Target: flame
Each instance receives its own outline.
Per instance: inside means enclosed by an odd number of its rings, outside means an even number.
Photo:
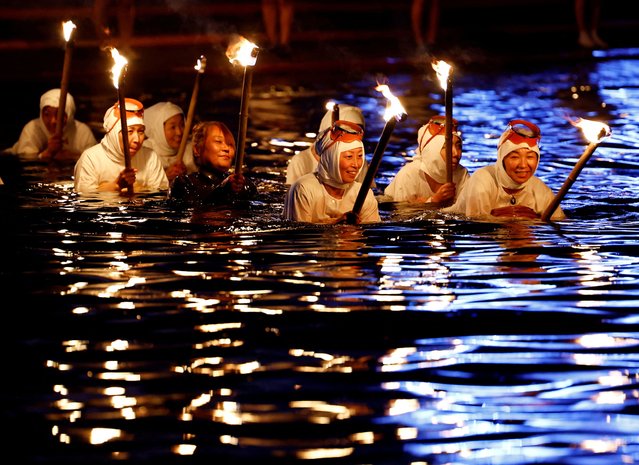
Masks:
[[[449,64],[442,60],[439,60],[432,63],[433,70],[435,70],[441,86],[444,91],[447,87],[447,81],[452,68]]]
[[[240,36],[239,39],[229,45],[227,49],[226,54],[231,64],[239,64],[246,67],[255,65],[259,48],[257,45]]]
[[[67,43],[70,40],[72,32],[76,27],[76,25],[71,21],[67,21],[63,23],[63,35]]]
[[[111,50],[111,54],[114,61],[114,65],[111,70],[112,74],[113,83],[115,88],[118,89],[119,87],[120,76],[124,67],[128,64],[128,60],[124,56],[120,55],[120,54],[116,48],[112,47]]]
[[[587,140],[592,143],[600,143],[603,138],[611,135],[611,131],[609,126],[604,123],[588,120],[582,118],[578,118],[576,122],[570,121],[574,126],[579,127],[582,131]]]
[[[326,110],[331,111],[333,110],[336,104],[336,102],[332,101],[328,101],[325,106]]]
[[[194,67],[194,69],[200,73],[200,74],[205,72],[204,71],[206,67],[206,59],[203,55],[198,58],[197,63]]]
[[[396,119],[400,119],[407,113],[398,98],[393,95],[390,90],[388,85],[380,84],[375,89],[383,94],[388,100],[390,104],[386,108],[384,114],[384,120],[389,121],[391,117],[395,117]]]

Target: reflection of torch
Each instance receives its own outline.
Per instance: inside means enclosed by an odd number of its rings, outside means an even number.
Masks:
[[[356,219],[360,212],[377,171],[381,162],[381,159],[397,122],[404,120],[406,116],[406,112],[398,98],[393,95],[387,85],[377,85],[376,90],[380,92],[388,99],[389,105],[387,105],[384,115],[384,119],[386,122],[363,181],[354,204],[352,212],[346,217],[350,223],[355,223]]]
[[[446,182],[451,183],[453,178],[452,167],[452,122],[453,118],[452,114],[453,104],[452,73],[452,67],[444,61],[440,60],[432,64],[433,68],[436,72],[442,88],[445,92],[445,135],[446,157]]]
[[[186,147],[189,134],[191,129],[199,88],[200,76],[204,73],[206,66],[206,59],[204,56],[200,56],[194,69],[197,71],[196,76],[188,111],[184,129],[177,155],[177,162],[182,162],[183,157]]]
[[[253,67],[256,62],[259,47],[246,39],[241,37],[227,48],[226,55],[232,64],[241,64],[244,68],[244,76],[243,80],[239,122],[237,148],[235,162],[235,173],[240,173],[242,168],[245,148],[245,143],[248,119],[248,104],[252,82]]]
[[[570,188],[573,184],[590,157],[594,152],[603,138],[611,135],[610,127],[605,124],[580,118],[575,122],[570,122],[574,125],[581,128],[584,135],[590,142],[582,154],[553,200],[540,217],[544,221],[548,221],[559,205],[561,201],[565,196]]]
[[[128,61],[124,56],[120,55],[116,48],[111,48],[111,54],[114,61],[114,65],[112,69],[112,75],[113,83],[118,92],[118,101],[121,125],[121,135],[125,165],[127,169],[131,167],[131,163],[129,150],[128,131],[126,113],[126,105],[123,86],[124,77],[126,73],[126,66]],[[127,185],[127,191],[129,194],[133,194],[133,185]]]
[[[77,26],[71,21],[63,22],[63,33],[66,43],[65,52],[62,75],[60,89],[59,103],[56,121],[55,135],[59,137],[62,135],[64,124],[64,119],[66,104],[68,89],[70,69],[73,47],[74,43],[73,32]]]

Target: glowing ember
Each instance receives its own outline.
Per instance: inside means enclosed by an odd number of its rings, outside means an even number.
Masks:
[[[432,63],[433,68],[436,72],[438,78],[442,89],[447,89],[447,82],[450,72],[452,68],[449,64],[441,60],[439,60]]]
[[[389,121],[393,117],[398,120],[402,118],[406,113],[406,112],[399,99],[392,94],[388,85],[381,84],[376,87],[376,90],[380,92],[388,99],[389,103],[385,110],[384,115],[384,120]]]
[[[611,131],[608,125],[596,121],[588,120],[582,118],[578,118],[576,122],[570,122],[575,126],[581,128],[582,131],[587,140],[592,143],[599,143],[603,138],[611,135]]]
[[[239,64],[243,66],[254,66],[257,58],[258,46],[244,38],[240,36],[238,40],[230,44],[226,51],[226,55],[231,63],[232,64]]]
[[[72,32],[76,27],[76,25],[71,21],[67,21],[63,23],[63,33],[64,37],[67,42],[70,40]]]
[[[112,74],[112,78],[114,86],[117,90],[119,87],[119,83],[121,74],[124,67],[128,64],[128,60],[124,56],[120,55],[120,54],[116,48],[111,48],[111,54],[114,61],[114,65],[111,70]]]

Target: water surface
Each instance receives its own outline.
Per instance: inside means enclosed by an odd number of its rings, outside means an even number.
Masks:
[[[329,98],[363,107],[367,120],[366,151],[371,155],[383,126],[383,96],[374,90],[377,76],[364,77],[337,88],[257,85],[251,101],[247,162],[261,195],[244,209],[171,210],[162,195],[77,197],[72,191],[70,167],[44,167],[31,161],[2,159],[7,182],[2,194],[4,257],[2,271],[5,299],[3,416],[8,448],[23,463],[55,464],[158,463],[484,464],[553,464],[588,465],[639,462],[638,367],[639,248],[638,149],[638,52],[615,49],[598,57],[507,72],[460,70],[455,79],[454,113],[464,132],[464,163],[471,172],[495,159],[497,139],[510,118],[528,118],[542,127],[542,162],[537,173],[557,192],[587,144],[568,120],[580,117],[608,122],[613,134],[600,145],[561,204],[569,218],[560,222],[475,222],[418,208],[383,204],[381,224],[357,226],[300,225],[282,221],[285,164],[292,153],[308,144]],[[386,75],[388,83],[407,109],[408,119],[396,126],[376,179],[378,194],[414,152],[417,127],[444,108],[442,92],[427,72]],[[211,111],[204,118],[237,119],[238,91],[203,96]]]

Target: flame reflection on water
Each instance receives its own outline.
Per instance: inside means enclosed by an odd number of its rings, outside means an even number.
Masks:
[[[499,76],[456,74],[455,116],[464,128],[464,163],[471,171],[494,160],[496,141],[506,121],[516,116],[531,119],[542,127],[542,163],[537,173],[556,191],[583,149],[584,141],[563,115],[603,118],[614,132],[602,143],[562,205],[570,219],[559,223],[476,223],[414,208],[384,205],[381,225],[333,227],[291,224],[281,220],[284,170],[291,151],[304,147],[323,113],[324,91],[255,89],[247,159],[262,193],[246,210],[172,211],[160,195],[139,195],[133,199],[100,196],[77,198],[70,190],[68,173],[24,162],[21,189],[3,199],[5,217],[15,219],[3,231],[7,246],[5,287],[21,301],[5,338],[17,376],[7,381],[7,389],[18,393],[8,407],[19,440],[35,446],[19,451],[27,463],[106,463],[127,460],[137,463],[174,463],[176,455],[193,463],[276,463],[322,459],[322,463],[413,464],[635,463],[639,461],[637,412],[639,272],[637,176],[638,116],[636,86],[639,70],[635,59],[611,57],[557,69]],[[416,128],[432,114],[444,112],[440,92],[423,81],[405,76],[390,76],[391,85],[407,107],[408,119],[397,124],[376,180],[380,190],[414,152]],[[354,82],[337,101],[360,105],[367,117],[366,143],[370,154],[385,122],[370,82]],[[310,115],[301,125],[300,113]]]

